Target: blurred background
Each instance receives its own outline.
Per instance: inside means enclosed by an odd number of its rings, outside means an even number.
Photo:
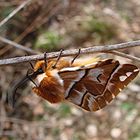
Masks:
[[[71,104],[62,103],[55,105],[53,105],[33,94],[31,88],[30,84],[26,85],[17,91],[21,94],[21,96],[16,103],[16,107],[13,109],[7,105],[6,100],[7,92],[11,90],[14,83],[22,78],[30,67],[28,63],[22,63],[18,64],[0,67],[0,140],[119,140],[140,140],[140,76],[139,76],[125,88],[111,104],[99,111],[91,113],[92,112],[87,112]],[[57,51],[61,49],[82,48],[97,45],[103,45],[119,43],[134,40],[140,39],[140,0],[124,0],[126,1],[118,0],[68,0],[31,0],[27,4],[23,6],[24,8],[16,13],[11,19],[0,27],[0,36],[6,38],[33,50],[34,52]],[[27,55],[27,52],[9,45],[0,38],[0,59],[8,58]],[[23,4],[26,0],[0,0],[0,22],[19,6]],[[123,52],[136,56],[140,56],[140,48],[136,48],[123,50]],[[111,57],[126,62],[135,63],[133,64],[140,65],[127,59],[112,55],[104,54],[104,57],[110,58]],[[28,52],[29,55],[33,54]]]

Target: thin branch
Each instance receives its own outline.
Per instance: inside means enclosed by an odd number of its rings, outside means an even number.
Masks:
[[[111,45],[101,46],[90,47],[86,48],[82,48],[80,52],[82,54],[94,53],[101,52],[106,52],[114,50],[128,48],[133,47],[140,46],[140,40],[136,40],[138,41],[133,41],[124,43]],[[0,60],[0,65],[3,66],[1,65],[15,64],[19,63],[32,61],[39,60],[43,59],[44,58],[44,54],[39,54],[41,55],[35,55],[29,56],[19,57],[7,59]],[[74,49],[70,50],[67,50],[63,51],[62,56],[71,56],[76,55],[79,51],[79,49]],[[48,59],[57,57],[60,53],[61,52],[50,52],[52,53],[47,53],[47,57]]]
[[[30,0],[26,0],[28,1],[25,1],[20,5],[11,13],[5,18],[0,22],[0,27],[3,26],[7,21],[8,23],[9,18],[10,19],[18,12],[23,8],[30,2],[32,1]]]
[[[33,50],[24,46],[17,43],[8,39],[4,38],[0,36],[0,41],[1,41],[10,45],[14,47],[28,52],[32,54],[38,54],[38,52],[36,52]]]
[[[130,59],[134,61],[136,61],[140,62],[140,58],[127,54],[117,51],[114,50],[106,53],[110,53],[123,57]]]

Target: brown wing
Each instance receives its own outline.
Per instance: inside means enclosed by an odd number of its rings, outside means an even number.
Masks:
[[[96,111],[104,107],[110,102],[112,101],[114,97],[118,95],[118,94],[129,82],[135,78],[139,71],[137,67],[133,65],[129,64],[125,64],[121,65],[118,61],[115,61],[111,59],[107,59],[109,60],[101,61],[98,63],[93,67],[82,67],[76,68],[74,71],[74,68],[70,70],[70,69],[63,70],[59,72],[59,73],[61,77],[64,81],[65,95],[65,99],[83,108],[88,111]]]

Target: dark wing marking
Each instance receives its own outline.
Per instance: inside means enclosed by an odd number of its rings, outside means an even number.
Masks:
[[[120,65],[118,61],[111,60],[113,59],[107,59],[109,60],[101,61],[98,63],[93,67],[87,67],[85,66],[75,70],[74,69],[63,71],[63,70],[59,72],[59,74],[64,81],[65,95],[65,99],[89,111],[95,111],[100,109],[104,107],[110,102],[112,101],[114,97],[118,95],[118,94],[129,82],[135,78],[139,71],[137,67],[133,65],[129,64]]]
[[[71,90],[72,89],[73,89],[76,84],[85,76],[85,70],[81,70],[83,71],[78,72],[80,71],[69,71],[60,73],[60,76],[62,76],[62,78],[64,81],[65,96],[66,99],[68,97]]]

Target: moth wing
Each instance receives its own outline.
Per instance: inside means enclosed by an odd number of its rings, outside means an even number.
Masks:
[[[94,65],[101,59],[98,57],[94,57],[88,56],[90,57],[85,56],[87,57],[83,57],[76,59],[72,65],[73,66],[83,66],[93,64]]]
[[[65,99],[79,106],[88,111],[96,111],[105,107],[108,103],[112,101],[114,97],[118,95],[118,94],[129,82],[135,78],[139,71],[137,67],[133,65],[129,64],[125,64],[121,65],[118,61],[115,61],[111,59],[107,59],[109,60],[100,61],[95,65],[90,64],[83,66],[85,67],[80,67],[66,68],[59,71],[59,76],[63,79],[64,83],[65,93]]]

